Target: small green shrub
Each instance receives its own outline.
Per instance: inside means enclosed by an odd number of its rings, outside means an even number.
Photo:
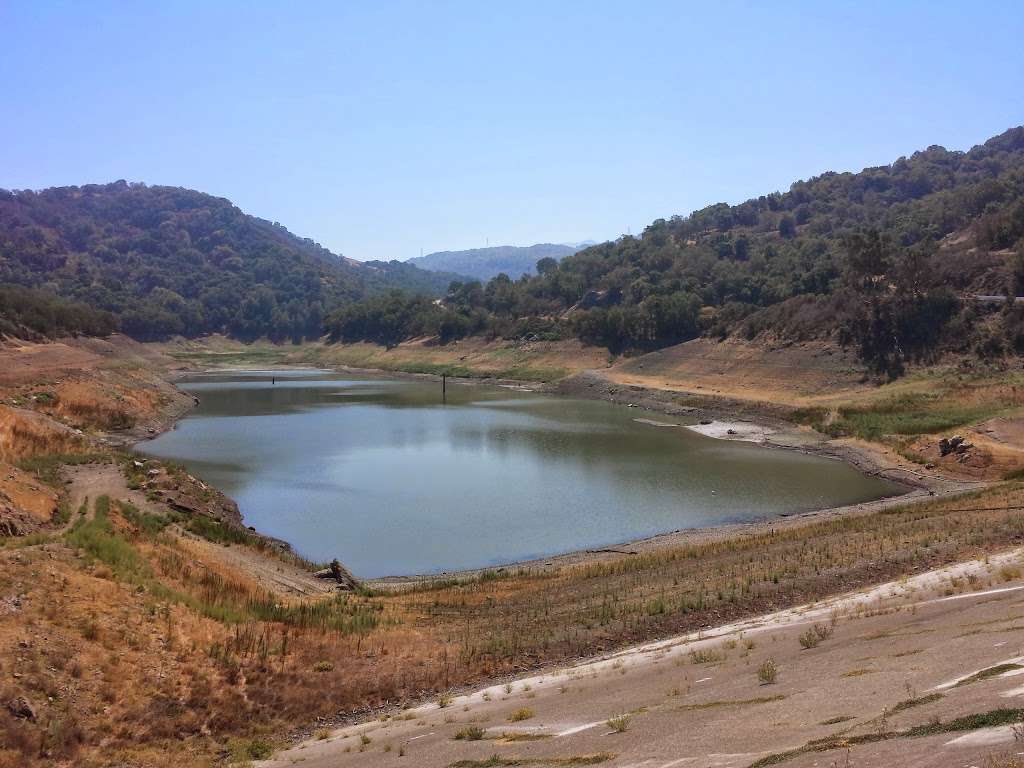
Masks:
[[[238,544],[255,546],[260,539],[245,529],[235,526],[228,525],[214,519],[198,515],[190,518],[186,527],[188,531],[194,533],[211,542],[221,544]]]
[[[115,532],[109,519],[110,499],[106,496],[101,496],[96,499],[94,506],[95,514],[92,519],[79,518],[65,537],[70,545],[83,551],[90,560],[98,561],[108,566],[118,579],[138,584],[151,577],[152,573],[150,567],[129,542]]]
[[[252,760],[263,760],[269,758],[272,753],[272,746],[267,742],[260,740],[253,740],[248,743],[245,751],[248,758]]]

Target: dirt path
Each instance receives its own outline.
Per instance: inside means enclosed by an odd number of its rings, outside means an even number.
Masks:
[[[87,500],[87,516],[92,516],[94,501],[101,496],[107,496],[112,500],[126,500],[142,511],[152,514],[164,514],[163,506],[149,501],[143,492],[129,489],[119,465],[115,463],[87,464],[75,466],[65,466],[60,474],[65,483],[72,515],[66,527],[70,527],[78,517],[78,512]]]
[[[311,573],[295,564],[244,546],[226,547],[212,543],[190,533],[177,529],[182,545],[203,559],[217,561],[225,565],[229,570],[242,573],[270,592],[285,597],[321,596],[335,590],[332,582],[315,578]],[[62,475],[65,481],[72,512],[68,527],[78,518],[78,511],[88,499],[87,515],[93,515],[93,503],[97,497],[105,495],[114,500],[126,500],[144,512],[156,515],[165,515],[168,511],[164,503],[150,501],[142,491],[129,489],[119,465],[108,463],[65,467]]]
[[[309,768],[396,765],[396,755],[419,767],[581,764],[584,757],[605,755],[608,768],[744,768],[769,755],[797,751],[778,763],[796,768],[833,765],[927,767],[983,765],[986,754],[1019,748],[1008,725],[936,732],[912,738],[898,735],[910,728],[1004,708],[1024,708],[1024,661],[1020,642],[1024,612],[1024,582],[1020,567],[1024,549],[1000,556],[957,565],[806,606],[653,643],[468,693],[443,702],[420,706],[384,721],[377,719],[319,735],[259,764],[267,768],[283,768],[299,761]],[[777,681],[762,685],[757,671],[770,659],[776,664]],[[849,748],[815,749],[812,739],[851,739]],[[625,713],[626,729],[617,733],[609,720]],[[821,628],[814,644],[799,642],[816,625]]]

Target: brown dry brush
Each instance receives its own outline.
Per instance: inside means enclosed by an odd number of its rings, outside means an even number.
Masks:
[[[975,499],[961,498],[856,517],[847,517],[743,538],[681,548],[566,569],[555,579],[521,578],[512,585],[474,584],[446,589],[414,605],[417,611],[430,617],[435,627],[459,627],[460,657],[466,664],[570,657],[625,643],[698,627],[709,620],[720,621],[815,600],[829,594],[913,573],[1024,541],[1024,513],[1011,509],[965,512],[957,510],[975,505]],[[1015,506],[1024,501],[1020,488],[997,490],[995,506]]]
[[[314,600],[287,600],[267,593],[249,580],[184,548],[171,529],[154,525],[137,511],[111,506],[109,536],[122,537],[146,565],[128,572],[65,554],[77,587],[55,587],[33,619],[57,635],[73,633],[55,676],[83,693],[67,703],[46,750],[68,756],[75,750],[161,748],[184,742],[197,754],[210,755],[232,738],[262,738],[325,717],[408,701],[489,677],[726,620],[786,607],[1024,542],[1024,514],[1008,507],[1024,504],[1022,485],[1008,485],[979,494],[862,516],[833,519],[732,540],[690,546],[542,573],[524,572],[418,589],[410,593],[337,596]],[[46,725],[21,723],[0,749],[36,762]],[[74,678],[71,672],[100,658],[102,676]],[[109,617],[99,610],[115,594]],[[117,714],[96,716],[106,706]],[[24,563],[21,578],[34,566]]]

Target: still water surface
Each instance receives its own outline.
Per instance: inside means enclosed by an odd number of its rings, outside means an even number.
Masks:
[[[176,461],[236,499],[248,525],[290,542],[299,553],[319,562],[336,556],[359,576],[371,577],[487,566],[584,548],[599,547],[672,530],[754,519],[868,500],[897,492],[899,487],[859,473],[839,461],[704,437],[685,429],[652,426],[635,420],[672,421],[603,402],[576,400],[506,388],[449,383],[445,405],[437,382],[364,378],[319,371],[207,373],[179,384],[202,399],[199,407],[173,430],[138,446],[142,452]]]

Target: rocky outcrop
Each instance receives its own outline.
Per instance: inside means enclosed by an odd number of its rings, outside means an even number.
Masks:
[[[358,586],[358,582],[348,569],[341,565],[337,559],[334,559],[328,568],[317,571],[314,574],[317,578],[334,580],[338,584],[338,588],[345,591],[354,591]]]
[[[41,527],[40,523],[29,514],[5,502],[2,496],[0,496],[0,538],[23,536],[38,531]]]
[[[7,709],[15,718],[24,719],[34,722],[37,718],[37,712],[30,702],[25,697],[16,697],[8,702]]]
[[[941,438],[938,445],[940,456],[944,457],[951,454],[964,455],[974,446],[970,443],[966,442],[963,436],[956,435],[950,438]]]
[[[153,462],[134,462],[132,468],[141,488],[176,511],[191,516],[204,516],[238,528],[242,528],[242,516],[235,502],[225,495],[190,474],[182,472],[168,472],[163,466]]]

